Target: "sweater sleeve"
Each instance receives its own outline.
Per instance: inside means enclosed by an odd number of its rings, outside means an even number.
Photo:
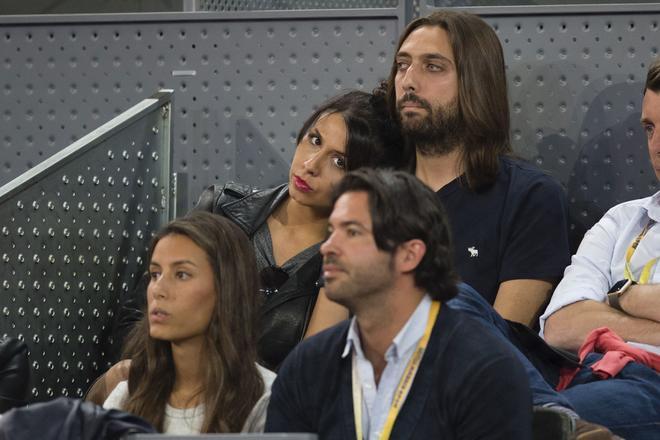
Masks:
[[[303,404],[304,398],[301,381],[304,375],[301,364],[301,351],[299,345],[285,360],[278,371],[277,377],[272,386],[265,427],[265,432],[316,432],[307,422],[306,412]]]

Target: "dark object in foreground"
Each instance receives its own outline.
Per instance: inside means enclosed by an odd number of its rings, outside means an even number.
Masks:
[[[35,404],[25,407],[12,409],[0,418],[0,440],[31,440],[35,439],[48,440],[61,440],[65,439],[86,440],[118,440],[131,433],[154,433],[155,431],[146,421],[130,414],[115,410],[106,410],[99,406],[80,400],[61,397],[48,402]]]
[[[6,337],[0,340],[0,414],[4,413],[12,408],[22,406],[26,404],[29,396],[30,378],[30,369],[27,354],[27,347],[25,343],[15,338]]]

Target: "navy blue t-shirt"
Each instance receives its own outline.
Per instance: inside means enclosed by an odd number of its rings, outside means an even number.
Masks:
[[[501,282],[517,279],[546,279],[554,281],[559,280],[570,261],[567,220],[567,206],[564,191],[556,181],[529,163],[508,157],[502,157],[496,182],[485,190],[474,192],[458,179],[441,188],[437,193],[448,214],[454,246],[454,262],[461,279],[473,287],[493,305]]]

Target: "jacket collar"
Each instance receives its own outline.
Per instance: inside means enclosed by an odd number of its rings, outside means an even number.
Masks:
[[[229,203],[221,207],[226,216],[244,230],[249,237],[252,237],[258,228],[265,222],[268,217],[288,195],[288,184],[283,184],[274,188],[262,190],[248,195],[243,198]]]

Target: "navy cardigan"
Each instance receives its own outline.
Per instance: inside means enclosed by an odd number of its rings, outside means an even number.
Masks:
[[[392,439],[440,438],[445,439],[531,439],[532,399],[525,371],[508,347],[487,331],[481,324],[464,313],[442,306],[419,370],[406,400],[397,418],[391,435]],[[345,321],[301,343],[284,361],[272,389],[266,425],[266,432],[310,432],[319,434],[320,439],[355,439],[351,384],[351,357],[341,358],[350,321]]]

